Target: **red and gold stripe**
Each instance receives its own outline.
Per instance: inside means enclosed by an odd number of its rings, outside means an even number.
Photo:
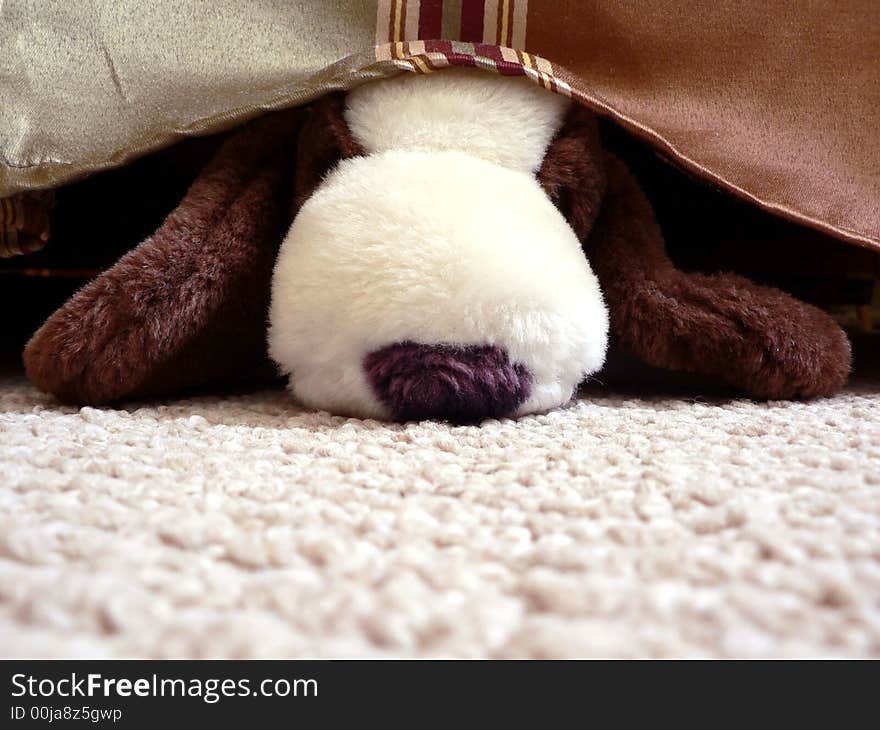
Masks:
[[[437,40],[417,40],[383,44],[376,47],[376,61],[389,62],[398,68],[415,73],[432,73],[435,69],[451,66],[474,66],[503,75],[523,75],[553,92],[571,97],[573,92],[570,84],[557,76],[552,64],[544,58],[502,46],[480,43],[467,43],[459,41]]]
[[[528,0],[378,0],[376,45],[417,40],[434,40],[441,39],[500,46],[521,49],[525,48]]]

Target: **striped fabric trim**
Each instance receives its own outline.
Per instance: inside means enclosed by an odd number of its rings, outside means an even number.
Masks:
[[[452,66],[471,66],[509,76],[526,76],[548,90],[571,97],[573,92],[570,84],[557,77],[552,64],[544,58],[508,47],[479,43],[443,40],[415,40],[381,44],[375,48],[376,61],[391,63],[398,68],[409,72],[427,74],[441,68]]]
[[[505,75],[524,75],[551,91],[571,97],[572,91],[570,84],[557,77],[551,62],[525,51],[528,0],[380,0],[378,4],[376,30],[376,60],[410,72],[428,74],[439,68],[454,66],[473,66]]]
[[[525,49],[528,0],[378,0],[376,31],[376,45],[406,41],[443,39],[520,49]]]
[[[54,201],[51,191],[36,193],[29,193],[0,199],[0,258],[7,258],[36,252],[44,247],[49,238],[50,227],[49,222],[49,213]]]

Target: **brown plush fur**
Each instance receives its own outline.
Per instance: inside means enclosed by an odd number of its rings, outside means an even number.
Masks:
[[[306,109],[272,115],[246,126],[227,142],[157,233],[84,288],[48,320],[27,345],[24,358],[32,382],[68,402],[96,404],[137,396],[174,394],[192,386],[250,379],[269,371],[264,337],[272,267],[285,227],[339,159],[364,154],[344,123],[344,95],[333,93]],[[783,293],[729,274],[710,276],[680,272],[670,263],[650,205],[623,164],[602,152],[594,114],[576,105],[549,147],[537,179],[577,232],[600,283],[610,312],[612,336],[627,351],[653,365],[716,376],[759,398],[811,397],[830,394],[844,385],[851,364],[848,339],[828,315]]]
[[[718,377],[753,397],[773,399],[806,398],[830,395],[844,386],[851,367],[850,342],[845,334],[829,315],[776,289],[760,286],[735,274],[689,274],[675,268],[666,254],[663,239],[650,205],[634,178],[619,160],[605,154],[608,191],[591,236],[585,240],[584,249],[598,277],[609,309],[612,335],[626,351],[652,365]]]
[[[122,398],[174,393],[196,385],[221,383],[266,370],[265,334],[271,273],[277,248],[291,215],[284,204],[289,195],[295,136],[300,114],[298,110],[257,120],[230,138],[156,233],[80,291],[39,329],[24,349],[26,372],[34,384],[67,402],[99,405]]]
[[[572,105],[562,126],[549,145],[536,178],[551,200],[567,219],[581,241],[587,240],[602,204],[607,185],[597,119],[594,113],[578,105]]]
[[[364,155],[364,150],[351,134],[344,117],[345,95],[341,93],[334,93],[324,97],[316,102],[308,109],[300,134],[294,185],[294,204],[296,211],[311,195],[329,171],[342,159]]]

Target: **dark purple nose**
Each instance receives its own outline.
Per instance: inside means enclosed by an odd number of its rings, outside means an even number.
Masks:
[[[390,410],[393,417],[400,421],[423,420],[446,420],[458,423],[472,423],[483,419],[510,416],[529,397],[532,379],[527,367],[517,363],[511,363],[505,350],[496,346],[486,345],[477,346],[431,345],[403,342],[388,346],[366,355],[363,364],[367,377],[378,399]]]

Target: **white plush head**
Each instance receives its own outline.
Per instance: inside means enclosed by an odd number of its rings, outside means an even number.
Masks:
[[[580,382],[603,365],[607,339],[607,316],[599,288],[575,234],[534,178],[547,146],[562,122],[568,101],[524,80],[501,79],[481,71],[448,71],[428,76],[412,76],[369,84],[349,94],[345,121],[368,155],[342,161],[302,206],[279,252],[273,279],[269,337],[270,355],[289,376],[292,390],[305,405],[343,414],[382,418],[447,418],[469,420],[542,411],[566,403]]]

